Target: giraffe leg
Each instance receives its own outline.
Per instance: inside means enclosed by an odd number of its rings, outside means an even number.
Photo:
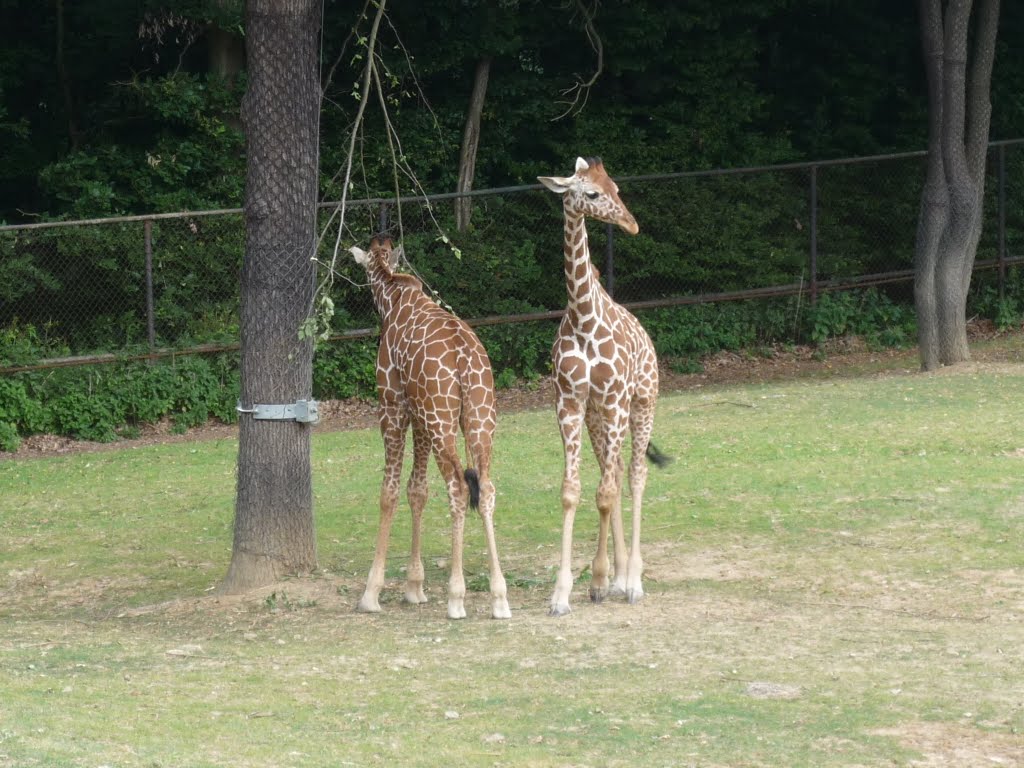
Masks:
[[[624,468],[621,452],[627,418],[607,414],[600,424],[601,437],[600,442],[602,452],[599,458],[601,473],[596,500],[600,518],[598,546],[592,571],[593,575],[590,592],[592,600],[599,603],[606,595],[618,593],[617,585],[620,579],[625,580],[627,567],[622,528],[621,493]],[[612,531],[615,551],[615,585],[610,585],[607,549],[609,525]],[[613,409],[610,413],[615,414],[618,409]]]
[[[616,493],[611,516],[611,528],[614,550],[614,576],[608,592],[609,596],[617,597],[625,595],[627,578],[627,551],[625,543],[622,508],[621,488],[625,471],[624,462],[620,448],[616,464],[616,486],[621,490]]]
[[[374,559],[369,572],[364,592],[357,606],[357,610],[365,612],[377,612],[381,611],[378,599],[385,580],[386,557],[391,527],[400,492],[400,483],[406,431],[408,419],[403,410],[396,406],[382,406],[381,417],[381,430],[385,445],[385,474],[382,483],[380,502],[380,519]]]
[[[575,513],[580,499],[580,487],[579,470],[583,417],[581,404],[573,398],[559,396],[558,412],[565,458],[565,467],[562,488],[563,523],[560,566],[549,610],[550,616],[561,616],[570,613],[569,599],[573,583],[571,558],[572,554],[572,536]]]
[[[596,553],[591,565],[591,571],[592,577],[590,589],[590,597],[593,602],[601,602],[607,593],[609,566],[609,561],[607,555],[607,543],[609,516],[604,514],[599,514],[599,529]],[[599,467],[603,467],[606,453],[606,443],[601,414],[600,410],[596,408],[588,408],[585,415],[585,421],[590,438],[592,447]]]
[[[632,502],[632,529],[631,542],[626,570],[625,594],[628,602],[634,604],[640,601],[644,595],[642,580],[643,562],[640,551],[640,541],[642,502],[648,471],[646,452],[653,426],[654,403],[634,404],[630,416],[630,421],[633,440],[629,479]]]
[[[490,477],[490,470],[496,414],[494,402],[493,381],[488,361],[481,354],[463,381],[463,401],[461,415],[461,427],[465,440],[468,465],[476,469],[479,486],[479,502],[478,509],[483,524],[487,547],[491,601],[491,616],[495,619],[507,619],[511,617],[507,596],[507,585],[500,566],[494,530],[494,513],[496,501],[495,489]]]
[[[608,591],[609,597],[618,597],[626,594],[627,571],[627,551],[625,543],[621,497],[620,492],[611,516],[611,527],[614,546],[614,576]],[[620,453],[618,465],[619,480],[617,484],[621,489],[624,472],[624,462]]]
[[[463,568],[463,548],[465,513],[468,497],[468,493],[457,452],[454,432],[441,436],[440,442],[435,435],[435,458],[446,485],[448,494],[452,524],[452,545],[448,591],[448,607],[447,611],[449,619],[460,619],[466,617],[464,601],[466,590]]]
[[[424,569],[421,552],[422,515],[428,496],[427,470],[430,453],[430,439],[424,428],[418,425],[413,425],[414,465],[407,486],[407,494],[412,515],[412,539],[405,594],[406,602],[414,604],[427,603],[427,598],[424,591]]]
[[[489,480],[489,473],[482,461],[478,468],[480,479],[480,514],[483,522],[488,554],[490,591],[492,604],[492,619],[507,619],[512,617],[507,598],[507,586],[499,562],[493,522],[496,495],[493,483]]]

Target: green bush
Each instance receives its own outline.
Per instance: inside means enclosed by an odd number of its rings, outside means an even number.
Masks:
[[[0,329],[0,366],[10,366],[27,365],[44,358],[65,356],[69,354],[67,346],[52,334],[53,327],[47,324],[39,326],[20,322],[16,316],[9,324]]]
[[[137,433],[139,425],[170,418],[178,431],[215,419],[234,423],[239,389],[238,354],[186,357],[156,364],[134,363],[17,373],[0,378],[0,449],[13,450],[22,436],[49,431],[89,440],[109,440]],[[831,338],[857,334],[878,347],[910,344],[916,335],[913,307],[898,303],[877,288],[860,291],[822,294],[812,306],[804,296],[651,309],[636,312],[666,364],[678,371],[698,371],[701,359],[721,350],[755,349],[778,344],[823,342]],[[545,320],[478,327],[477,331],[490,356],[499,388],[534,380],[550,371],[550,349],[557,321]],[[313,361],[313,396],[320,399],[374,398],[377,339],[373,337],[320,344]],[[33,362],[48,348],[45,336],[30,326],[17,325],[0,332],[0,359],[20,363]],[[1016,311],[1021,294],[1019,275],[1014,274],[1016,281],[1006,292],[1001,304],[993,290],[979,290],[974,296],[974,305],[989,310]],[[496,302],[494,308],[512,313],[531,310],[529,303]]]
[[[659,355],[666,358],[698,359],[721,350],[735,350],[794,339],[794,332],[797,327],[796,304],[794,300],[776,300],[692,305],[642,311],[637,314],[654,342]]]
[[[0,421],[0,450],[8,452],[16,452],[21,443],[21,439],[18,433],[16,426],[10,422]]]
[[[968,305],[970,312],[993,321],[1000,332],[1019,326],[1024,319],[1024,270],[1017,267],[1008,269],[1002,293],[999,291],[998,276],[994,273],[986,273],[977,277],[972,284]]]
[[[211,357],[190,357],[167,363],[132,363],[20,373],[0,377],[0,425],[0,447],[10,451],[17,447],[16,438],[43,432],[52,432],[85,440],[110,441],[123,434],[137,433],[139,425],[170,417],[177,431],[204,423],[212,418],[231,423],[237,418],[235,408],[239,391],[237,355],[219,355]]]
[[[376,370],[377,338],[322,343],[317,347],[313,363],[313,396],[319,399],[342,399],[352,397],[374,397],[376,390]]]
[[[506,388],[522,380],[533,381],[550,372],[551,347],[555,336],[557,321],[546,320],[521,323],[487,326],[476,328],[477,333],[488,352],[494,371],[496,386]]]
[[[0,378],[0,421],[10,425],[24,434],[30,434],[45,431],[52,427],[52,418],[44,407],[42,402],[31,394],[24,380],[20,380],[13,378]]]
[[[822,294],[815,305],[807,308],[805,327],[811,342],[820,343],[828,339],[850,335],[863,336],[870,345],[885,347],[901,346],[911,342],[915,337],[916,317],[912,307],[895,303],[886,295],[875,289]]]

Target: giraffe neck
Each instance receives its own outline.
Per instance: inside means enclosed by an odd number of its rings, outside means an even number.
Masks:
[[[574,310],[587,316],[596,310],[601,287],[596,271],[591,264],[585,218],[582,213],[570,211],[566,206],[564,213],[564,264],[569,310]]]
[[[401,285],[395,282],[392,277],[379,264],[374,264],[369,273],[372,294],[375,306],[382,320],[387,320],[392,308],[396,306],[401,289]]]

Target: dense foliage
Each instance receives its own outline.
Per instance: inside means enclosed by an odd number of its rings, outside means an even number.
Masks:
[[[617,0],[586,4],[601,42],[600,73],[589,92],[571,90],[599,67],[577,4],[535,0],[390,0],[379,47],[388,108],[410,173],[397,175],[402,194],[453,190],[474,69],[481,59],[491,62],[474,188],[533,183],[538,174],[569,174],[576,155],[600,155],[619,177],[917,150],[924,146],[926,100],[914,4],[877,0],[741,0],[737,2]],[[246,148],[239,106],[245,87],[242,0],[83,0],[51,3],[0,0],[0,224],[242,206]],[[809,253],[806,170],[767,174],[623,183],[623,194],[642,223],[640,237],[615,240],[616,295],[624,301],[718,292],[804,280]],[[62,355],[142,349],[146,343],[141,225],[0,234],[0,363],[9,365]],[[553,196],[531,193],[477,199],[471,228],[456,234],[450,205],[404,212],[405,248],[422,279],[464,317],[557,309],[565,299],[559,275],[560,212]],[[20,374],[5,380],[0,395],[0,442],[42,429],[107,439],[126,425],[173,414],[181,425],[211,414],[230,419],[235,390],[231,355],[164,365],[122,365],[102,370]],[[662,353],[685,368],[715,349],[814,341],[850,331],[884,344],[913,338],[908,292],[876,291],[824,297],[815,307],[786,300],[647,311],[644,317]],[[244,247],[240,216],[157,221],[153,227],[155,343],[173,347],[237,340],[237,277]],[[818,178],[820,203],[818,280],[909,268],[923,166],[827,168]],[[322,48],[321,196],[338,200],[369,16],[358,18],[362,3],[327,3]],[[1024,136],[1024,60],[1009,53],[1024,31],[1024,5],[1004,4],[993,86],[993,139]],[[502,384],[545,373],[552,322],[481,328]],[[368,394],[372,386],[372,342],[321,346],[314,365],[318,397]],[[380,106],[373,100],[359,142],[352,197],[393,196],[395,181]],[[337,331],[374,325],[366,289],[339,278],[332,290]],[[972,307],[1007,324],[1020,317],[1020,277],[1014,273],[1008,293],[999,294],[987,278],[976,285]],[[366,238],[380,225],[377,208],[351,208],[343,245]],[[1024,177],[1024,150],[1009,155],[1011,186]],[[1017,246],[1024,227],[1018,203],[1006,222]],[[996,244],[989,226],[978,258],[991,257]],[[604,230],[593,228],[592,252],[603,250]],[[166,392],[141,406],[137,392]],[[989,220],[994,219],[994,184],[989,184]],[[339,269],[358,283],[360,278],[347,262]],[[332,234],[320,255],[329,261]]]
[[[403,151],[424,189],[443,192],[454,188],[458,150],[475,63],[485,57],[492,62],[475,182],[477,188],[533,181],[538,172],[565,164],[578,154],[601,154],[619,172],[652,173],[916,149],[923,146],[926,107],[914,4],[871,0],[744,0],[727,4],[711,0],[674,4],[643,0],[605,0],[597,5],[593,24],[603,43],[602,71],[581,110],[565,117],[564,91],[596,70],[597,60],[574,5],[532,0],[391,0],[380,43],[393,120],[400,129]],[[241,0],[84,0],[52,3],[0,0],[6,25],[0,31],[0,218],[8,223],[47,218],[240,206],[245,152],[238,106],[245,82],[241,51]],[[322,140],[323,196],[336,198],[347,129],[358,106],[352,94],[360,65],[357,37],[368,33],[368,20],[356,18],[362,4],[334,2],[326,6],[322,62],[326,84]],[[1024,62],[1010,55],[1012,43],[1024,33],[1024,9],[1005,3],[993,90],[993,137],[1014,139],[1022,126]],[[385,192],[393,188],[378,109],[372,109],[360,151],[367,192]]]

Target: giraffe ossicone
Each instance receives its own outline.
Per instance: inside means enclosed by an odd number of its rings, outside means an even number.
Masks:
[[[631,604],[643,599],[640,541],[642,500],[647,477],[646,456],[666,458],[649,445],[658,393],[658,365],[653,343],[639,321],[606,292],[590,259],[586,226],[586,217],[617,225],[629,234],[638,234],[639,225],[620,198],[617,184],[606,172],[600,158],[579,158],[572,177],[537,177],[546,188],[562,196],[564,223],[564,270],[568,302],[552,351],[557,412],[565,459],[562,489],[563,524],[560,567],[550,605],[550,615],[559,616],[570,612],[569,600],[573,583],[571,556],[573,523],[581,492],[579,473],[583,426],[587,428],[601,472],[596,501],[600,517],[597,551],[592,562],[591,599],[598,603],[608,595],[624,595]],[[629,476],[632,504],[630,549],[626,550],[621,504],[624,464],[622,450],[627,430],[633,436]],[[614,549],[614,573],[611,577],[607,547],[610,528]]]
[[[374,558],[357,610],[380,612],[379,595],[384,585],[386,556],[392,520],[398,503],[407,430],[413,428],[413,469],[406,488],[412,515],[412,540],[405,592],[407,603],[426,603],[421,547],[421,519],[427,499],[427,469],[432,453],[446,485],[452,524],[452,542],[447,613],[451,619],[464,618],[466,589],[463,571],[463,532],[467,504],[478,508],[483,521],[488,551],[492,618],[510,618],[506,584],[498,561],[493,522],[496,492],[489,476],[496,415],[493,379],[489,358],[476,335],[465,322],[444,310],[424,293],[419,279],[394,271],[402,250],[393,247],[390,238],[375,237],[366,252],[354,245],[349,251],[368,274],[375,306],[381,318],[381,335],[376,368],[380,428],[385,447],[385,465],[380,498],[380,521]],[[463,470],[456,443],[460,428],[464,436],[467,468]]]

